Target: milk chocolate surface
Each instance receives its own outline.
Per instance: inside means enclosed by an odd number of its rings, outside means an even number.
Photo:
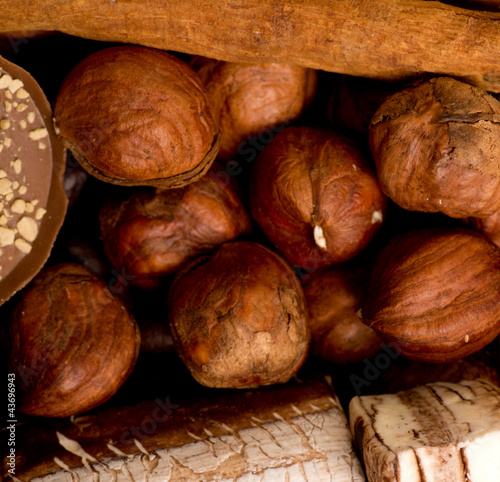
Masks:
[[[52,128],[52,113],[46,97],[34,79],[24,70],[0,57],[0,305],[31,280],[46,262],[66,212],[67,201],[62,185],[62,177],[65,166],[65,151]]]

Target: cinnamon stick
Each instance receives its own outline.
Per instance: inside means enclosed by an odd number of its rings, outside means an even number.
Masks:
[[[96,40],[125,42],[230,61],[262,61],[291,63],[328,71],[388,80],[398,80],[424,72],[481,79],[483,75],[492,76],[500,73],[500,11],[484,11],[462,8],[432,0],[308,0],[284,2],[279,0],[178,0],[172,3],[161,0],[81,0],[77,2],[62,0],[13,0],[0,0],[2,15],[0,34],[14,32],[55,31]]]

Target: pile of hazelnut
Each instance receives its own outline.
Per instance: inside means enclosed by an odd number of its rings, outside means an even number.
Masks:
[[[326,103],[317,71],[296,66],[272,64],[237,64],[196,57],[187,62],[165,52],[131,45],[104,48],[83,59],[65,78],[53,107],[56,131],[70,152],[65,182],[71,207],[50,262],[9,305],[8,354],[10,369],[24,380],[19,409],[30,415],[62,417],[90,410],[112,397],[134,369],[141,347],[141,314],[132,298],[159,299],[157,312],[181,360],[199,383],[208,387],[249,388],[285,382],[295,376],[308,357],[333,366],[360,363],[391,343],[408,359],[436,363],[454,362],[487,347],[500,333],[500,176],[500,104],[493,96],[463,82],[442,77],[420,79],[409,85],[380,85],[359,79],[339,82]],[[97,185],[93,202],[83,209],[96,214],[90,224],[97,230],[87,233],[78,192]],[[321,106],[326,123],[316,114]]]

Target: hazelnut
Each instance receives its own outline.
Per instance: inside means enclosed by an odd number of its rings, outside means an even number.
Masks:
[[[188,65],[165,52],[134,46],[119,46],[105,49],[91,55],[78,64],[65,79],[57,96],[54,113],[57,127],[64,142],[85,169],[91,174],[104,181],[121,185],[147,185],[165,188],[179,187],[197,179],[205,174],[218,153],[219,136],[205,92],[196,74]]]
[[[290,127],[279,133],[258,157],[253,169],[250,190],[251,213],[266,235],[282,255],[294,265],[314,270],[345,261],[353,257],[368,245],[381,225],[386,209],[386,200],[379,187],[377,179],[368,162],[349,140],[329,130],[321,129]]]
[[[379,179],[383,190],[396,204],[409,211],[440,212],[454,218],[474,216],[488,216],[500,209],[500,145],[498,141],[500,134],[500,104],[494,97],[477,88],[450,78],[435,78],[406,88],[389,97],[375,113],[370,126],[370,147],[376,163]]]
[[[238,149],[242,142],[266,129],[280,128],[297,118],[310,103],[316,91],[317,75],[315,70],[287,64],[264,63],[246,64],[220,61],[198,57],[194,57],[191,63],[203,82],[215,117],[221,130],[221,141],[218,158],[224,161],[230,160],[238,153]]]
[[[349,265],[335,266],[316,276],[303,285],[304,292],[309,314],[309,324],[311,335],[311,353],[316,357],[327,362],[337,364],[347,364],[359,362],[376,354],[381,348],[383,340],[376,332],[361,321],[356,313],[363,288],[367,280],[368,274],[364,268]]]
[[[105,284],[84,267],[69,263],[56,265],[43,271],[34,279],[15,306],[9,321],[9,360],[10,370],[20,382],[16,396],[19,410],[27,414],[50,417],[64,417],[86,411],[109,399],[123,383],[131,372],[137,358],[140,344],[140,336],[135,321],[118,298],[112,296]]]
[[[282,258],[267,248],[256,243],[240,241],[223,244],[214,254],[199,257],[180,270],[170,289],[168,303],[172,338],[181,358],[199,383],[210,387],[227,388],[248,388],[286,382],[295,374],[305,360],[310,338],[303,292],[299,281],[294,272]]]
[[[403,355],[410,359],[436,363],[444,363],[454,361],[476,352],[492,341],[500,332],[500,250],[479,233],[463,228],[450,229],[428,228],[410,231],[395,237],[384,248],[377,259],[368,287],[360,305],[362,320],[388,341],[397,343]]]
[[[123,200],[108,200],[102,207],[99,218],[103,242],[106,254],[113,265],[119,272],[124,272],[132,284],[145,288],[155,287],[162,277],[175,271],[191,258],[211,250],[221,244],[251,232],[250,219],[240,199],[237,186],[217,175],[217,164],[207,174],[199,180],[181,188],[166,190],[157,189],[153,190],[136,191]]]

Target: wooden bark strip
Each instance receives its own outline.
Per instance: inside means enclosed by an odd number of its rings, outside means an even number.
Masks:
[[[390,480],[397,482],[419,482],[443,480],[452,480],[458,482],[479,482],[498,479],[500,464],[498,448],[500,443],[500,389],[486,380],[477,379],[458,383],[438,382],[394,394],[356,397],[351,400],[349,407],[351,429],[358,449],[362,456],[368,481]]]
[[[260,482],[265,480],[318,481],[361,482],[365,481],[360,461],[354,452],[351,435],[346,417],[336,396],[325,382],[309,380],[255,390],[216,392],[212,397],[186,401],[161,398],[131,406],[103,410],[92,416],[77,417],[72,421],[56,421],[49,426],[42,420],[18,427],[19,453],[16,476],[22,482],[83,482],[186,481],[223,481]]]
[[[0,0],[2,15],[0,33],[44,31],[57,31],[94,40],[126,42],[231,61],[268,61],[294,63],[322,70],[389,80],[401,79],[422,72],[460,76],[500,75],[500,12],[477,11],[456,7],[433,0],[306,0],[299,1],[265,0],[179,0],[171,3],[160,0],[81,0],[77,2],[62,0]]]

